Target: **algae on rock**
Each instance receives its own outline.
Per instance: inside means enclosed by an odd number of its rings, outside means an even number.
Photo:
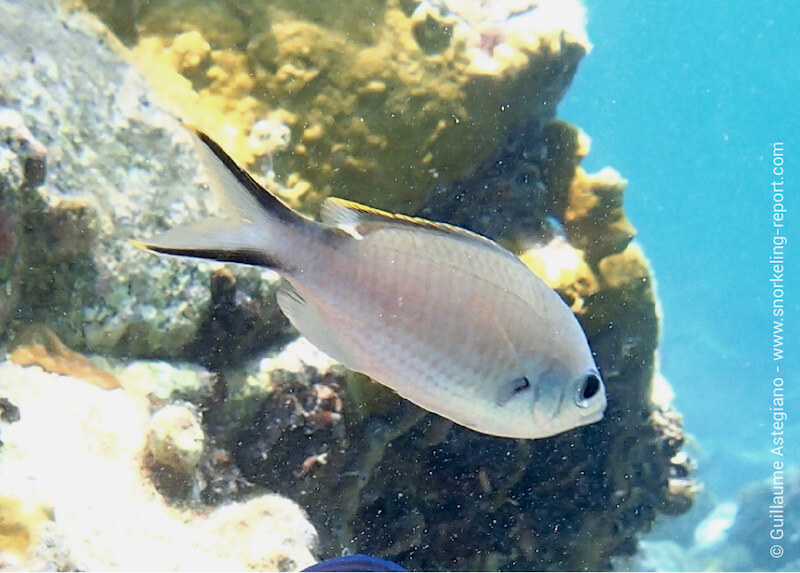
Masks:
[[[218,350],[210,341],[220,304],[251,328],[253,348],[265,348],[288,327],[272,299],[274,283],[255,270],[237,269],[227,290],[215,294],[211,279],[213,266],[156,258],[135,249],[126,239],[143,237],[192,218],[211,214],[217,207],[209,192],[197,192],[198,163],[189,139],[175,119],[160,108],[143,78],[127,63],[115,39],[92,16],[79,12],[64,14],[51,0],[9,1],[0,4],[3,32],[0,36],[0,218],[0,344],[7,342],[8,326],[17,319],[48,325],[70,349],[130,356],[177,357],[188,347],[199,361],[214,360]]]
[[[310,212],[324,196],[334,195],[408,213],[416,209],[432,186],[441,181],[451,181],[474,170],[511,132],[529,119],[552,116],[589,44],[584,31],[584,11],[578,0],[558,0],[494,3],[490,11],[468,2],[373,0],[324,4],[303,1],[194,3],[178,0],[153,0],[136,11],[124,7],[129,1],[103,2],[84,0],[133,47],[134,56],[166,98],[179,99],[181,112],[216,138],[235,158],[257,170],[264,152],[250,141],[254,124],[275,114],[292,130],[287,150],[267,159],[284,178],[284,197]]]

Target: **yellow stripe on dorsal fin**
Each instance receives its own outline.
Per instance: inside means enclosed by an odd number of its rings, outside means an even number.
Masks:
[[[388,222],[394,220],[397,216],[390,213],[351,201],[334,197],[328,197],[322,203],[319,214],[322,222],[332,225],[339,226],[353,226],[363,222]]]
[[[493,241],[474,232],[449,224],[431,221],[426,219],[400,214],[391,213],[355,202],[335,197],[328,197],[323,202],[320,208],[320,218],[323,223],[341,227],[357,235],[363,236],[372,231],[390,226],[398,226],[443,233],[461,239],[479,243],[516,259],[517,257]]]

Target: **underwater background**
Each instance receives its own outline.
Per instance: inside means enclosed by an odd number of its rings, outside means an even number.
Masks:
[[[676,390],[676,401],[704,459],[702,472],[717,495],[729,496],[749,481],[771,472],[768,460],[772,359],[772,295],[768,260],[772,246],[772,143],[779,140],[796,147],[800,122],[795,95],[800,87],[800,62],[789,54],[790,37],[800,22],[794,10],[768,2],[714,2],[655,5],[588,1],[590,35],[595,50],[586,58],[559,111],[595,135],[587,165],[615,164],[631,183],[625,206],[639,229],[638,237],[654,267],[664,318],[660,364]],[[799,358],[792,350],[800,299],[795,289],[800,273],[790,253],[786,273],[786,379],[797,379]],[[787,442],[795,443],[800,426],[790,413]],[[788,185],[786,207],[791,213],[799,200]],[[797,403],[800,390],[796,384],[787,386],[787,397]],[[789,228],[789,254],[795,233]]]
[[[718,501],[735,500],[756,480],[771,482],[774,458],[771,454],[773,353],[771,269],[768,261],[772,251],[772,146],[777,140],[796,150],[800,123],[796,95],[800,86],[800,63],[789,48],[800,21],[795,10],[772,2],[632,3],[587,1],[589,33],[594,45],[560,108],[561,114],[594,134],[588,165],[614,164],[631,182],[625,205],[639,231],[637,236],[653,265],[664,316],[660,352],[661,367],[676,391],[676,404],[683,415],[699,461],[698,473],[709,495]],[[800,401],[800,388],[796,383],[800,369],[796,340],[800,299],[796,290],[800,273],[796,261],[796,232],[790,228],[786,272],[785,358],[782,365],[789,411],[785,443],[795,445],[800,437],[800,421],[794,410]],[[784,197],[793,222],[800,202],[791,182]],[[766,554],[764,532],[754,530],[751,544]],[[757,567],[780,569],[781,563],[764,555]],[[787,450],[787,463],[797,471],[800,456]],[[663,566],[680,567],[680,561],[666,561]],[[656,536],[667,537],[677,532],[674,528]],[[708,511],[702,504],[691,513]],[[683,516],[688,526],[696,516]],[[758,517],[766,520],[766,506]]]
[[[142,569],[293,570],[354,550],[395,560],[411,570],[794,570],[800,563],[799,373],[796,232],[800,66],[792,47],[800,18],[790,5],[767,2],[649,4],[590,0],[569,0],[399,0],[326,3],[304,0],[182,1],[0,0],[0,462],[0,570]],[[607,385],[609,405],[603,421],[542,440],[505,440],[472,432],[424,411],[331,361],[296,333],[275,304],[276,275],[255,269],[151,258],[128,243],[218,209],[198,174],[196,155],[176,117],[197,124],[291,206],[311,215],[329,194],[461,226],[503,242],[563,297],[583,325]],[[773,193],[774,143],[781,141],[786,232],[781,375],[785,381],[785,448],[774,453]]]

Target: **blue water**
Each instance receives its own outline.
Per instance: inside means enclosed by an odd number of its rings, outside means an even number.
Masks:
[[[559,111],[561,116],[581,126],[593,139],[592,151],[584,165],[590,172],[611,164],[630,182],[625,199],[627,213],[638,230],[637,238],[653,265],[663,309],[662,370],[674,386],[687,430],[696,437],[701,465],[697,473],[718,497],[732,496],[746,482],[770,476],[772,471],[770,402],[775,365],[772,360],[772,292],[770,287],[772,142],[784,141],[786,153],[786,204],[789,210],[786,289],[788,310],[786,321],[787,356],[781,365],[789,399],[790,430],[787,438],[789,463],[800,464],[800,345],[798,339],[800,272],[800,187],[800,60],[797,48],[800,17],[791,3],[761,2],[703,2],[637,3],[621,0],[587,0],[590,38],[595,49],[583,62],[573,85]]]

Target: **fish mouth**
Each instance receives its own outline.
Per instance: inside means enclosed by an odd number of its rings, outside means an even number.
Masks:
[[[607,399],[604,395],[604,399],[600,408],[594,409],[590,412],[587,412],[584,418],[584,425],[592,424],[598,422],[604,418],[605,412],[607,408]]]
[[[594,412],[593,412],[585,418],[585,424],[590,424],[595,423],[603,419],[605,411],[605,407]]]

